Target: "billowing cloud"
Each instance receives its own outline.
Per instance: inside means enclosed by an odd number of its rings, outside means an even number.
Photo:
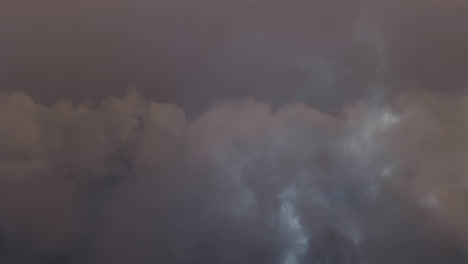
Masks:
[[[73,1],[45,0],[0,0],[0,211],[0,263],[100,263],[133,263],[350,264],[411,264],[468,263],[468,215],[465,211],[467,184],[467,124],[468,98],[465,92],[468,38],[463,26],[467,24],[467,1],[449,0],[337,0],[325,1],[303,0],[200,0],[92,0]]]
[[[329,115],[299,102],[276,109],[267,104],[253,100],[232,101],[217,104],[208,111],[188,120],[181,108],[173,104],[156,103],[131,92],[123,97],[110,97],[97,104],[60,101],[50,106],[41,105],[27,94],[0,94],[0,260],[4,263],[265,263],[292,264],[317,263],[464,263],[467,258],[465,244],[467,240],[466,216],[463,212],[465,185],[464,143],[466,99],[427,93],[406,93],[393,103],[384,106],[361,102],[346,106],[340,115]]]

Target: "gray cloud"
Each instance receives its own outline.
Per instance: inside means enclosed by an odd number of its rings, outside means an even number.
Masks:
[[[109,97],[97,105],[77,104],[62,101],[50,106],[39,105],[28,94],[1,94],[0,173],[1,177],[0,222],[1,260],[5,263],[152,263],[277,263],[296,264],[322,262],[337,263],[460,263],[466,262],[466,221],[463,213],[464,195],[463,174],[464,168],[462,148],[464,126],[461,120],[466,99],[446,98],[431,94],[406,94],[393,104],[385,106],[358,103],[347,106],[338,117],[321,112],[304,104],[290,104],[275,110],[268,104],[250,100],[220,103],[194,119],[188,120],[180,108],[172,104],[159,104],[130,92],[124,97]]]
[[[410,264],[467,263],[466,186],[466,110],[466,36],[464,32],[466,4],[462,1],[343,1],[281,1],[185,1],[109,0],[57,1],[8,0],[0,2],[0,227],[0,263],[255,263],[302,264],[309,263]],[[139,91],[127,92],[129,87]]]

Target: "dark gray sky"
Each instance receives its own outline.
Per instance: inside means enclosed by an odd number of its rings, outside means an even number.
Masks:
[[[452,0],[346,0],[132,0],[4,0],[0,2],[0,264],[117,264],[121,263],[226,264],[459,264],[468,263],[467,159],[468,70],[468,2]]]
[[[1,89],[8,91],[25,91],[48,103],[64,98],[80,101],[122,94],[129,87],[135,87],[145,95],[159,101],[176,103],[188,111],[199,113],[218,101],[251,97],[275,104],[282,104],[293,101],[303,101],[323,109],[340,109],[345,102],[368,97],[373,87],[390,91],[405,89],[440,89],[461,90],[467,84],[465,74],[468,38],[463,28],[467,21],[465,1],[368,1],[349,1],[263,0],[219,1],[119,0],[75,1],[41,0],[6,0],[1,2]]]

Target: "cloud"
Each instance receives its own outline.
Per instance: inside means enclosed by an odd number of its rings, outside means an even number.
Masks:
[[[156,263],[285,263],[405,263],[462,263],[467,259],[463,243],[466,239],[463,174],[465,170],[463,159],[463,114],[466,109],[466,99],[425,93],[407,93],[393,104],[379,106],[363,102],[349,105],[340,116],[332,116],[300,103],[292,104],[276,109],[265,103],[249,100],[219,103],[210,110],[189,120],[177,105],[156,103],[131,92],[123,97],[110,97],[97,104],[78,104],[62,101],[50,106],[39,105],[30,96],[19,93],[0,95],[0,187],[0,259],[5,263]]]
[[[0,237],[0,263],[208,263],[303,264],[307,263],[412,264],[467,263],[466,164],[466,141],[468,98],[465,94],[468,38],[462,25],[467,25],[466,2],[454,0],[311,1],[299,0],[250,1],[86,0],[63,3],[57,0],[0,0]],[[125,92],[128,86],[138,87],[138,92]]]

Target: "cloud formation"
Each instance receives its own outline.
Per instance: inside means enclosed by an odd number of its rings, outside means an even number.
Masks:
[[[0,201],[0,263],[62,263],[85,264],[127,263],[344,264],[411,264],[468,263],[466,198],[467,114],[466,76],[468,39],[463,26],[467,24],[467,1],[449,0],[336,0],[324,1],[302,0],[197,0],[91,0],[73,1],[45,0],[0,0]]]
[[[73,104],[64,100],[48,107],[40,104],[24,93],[0,94],[0,260],[4,263],[262,263],[294,264],[315,263],[464,263],[467,259],[465,244],[467,240],[466,216],[463,212],[465,186],[464,137],[466,126],[463,117],[467,109],[467,99],[428,93],[406,93],[393,103],[383,106],[361,102],[346,106],[340,115],[330,115],[301,103],[292,104],[276,109],[265,103],[249,100],[219,103],[208,111],[188,120],[182,109],[173,104],[156,103],[131,92],[123,97],[110,97],[97,104]]]

